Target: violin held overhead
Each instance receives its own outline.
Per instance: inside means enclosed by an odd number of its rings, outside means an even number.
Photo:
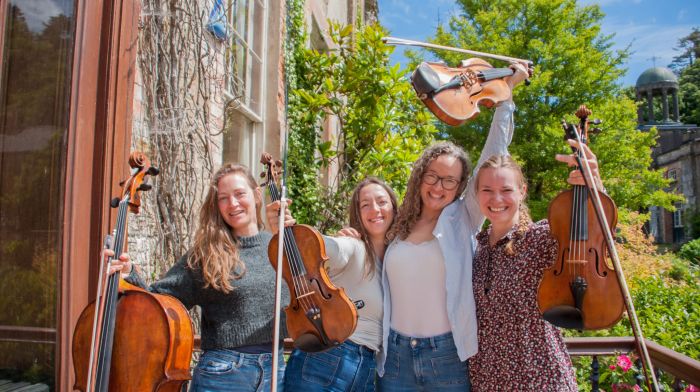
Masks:
[[[313,227],[305,225],[296,225],[284,228],[283,241],[284,256],[282,262],[283,277],[290,291],[290,305],[285,309],[287,329],[296,347],[303,351],[316,352],[330,349],[344,342],[355,331],[358,316],[355,304],[348,298],[343,289],[334,286],[328,277],[324,264],[327,259],[323,238]],[[266,182],[272,201],[281,200],[281,194],[275,183],[277,177],[276,168],[279,164],[274,162],[270,154],[264,153],[260,161],[267,167]],[[270,241],[268,249],[269,259],[276,270],[278,266],[277,258],[280,234],[276,234]]]
[[[411,76],[412,85],[423,103],[442,121],[451,126],[457,126],[478,115],[480,105],[490,107],[511,98],[511,87],[502,79],[508,76],[513,75],[515,71],[511,68],[494,68],[486,61],[476,58],[461,61],[460,67],[453,68],[447,66],[443,63],[427,62],[421,63]],[[524,65],[527,69],[529,76],[533,74],[533,63],[529,60],[494,54],[392,37],[385,37],[381,40],[388,45],[405,45],[444,50],[500,60]],[[527,86],[530,80],[525,80]]]
[[[412,84],[419,98],[440,120],[451,126],[457,126],[477,116],[480,112],[479,106],[491,107],[511,98],[511,89],[503,78],[514,74],[514,70],[510,68],[494,68],[486,61],[476,58],[461,61],[460,66],[456,68],[448,67],[443,63],[425,62],[421,63],[411,76]]]

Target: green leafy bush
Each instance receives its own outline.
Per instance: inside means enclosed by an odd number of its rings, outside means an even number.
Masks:
[[[678,254],[681,257],[689,261],[695,265],[700,267],[700,237],[687,243],[682,246]]]

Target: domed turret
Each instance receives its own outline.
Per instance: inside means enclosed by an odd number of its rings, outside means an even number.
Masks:
[[[637,80],[636,84],[636,88],[645,87],[650,85],[654,85],[659,83],[666,84],[671,84],[678,85],[678,80],[676,76],[669,68],[663,67],[654,67],[646,70],[641,74]]]
[[[638,77],[636,84],[636,97],[638,102],[646,98],[646,111],[642,106],[638,107],[638,122],[640,125],[645,124],[658,124],[654,114],[654,106],[653,102],[656,96],[662,100],[663,115],[660,124],[670,124],[679,122],[678,95],[678,80],[675,74],[669,69],[665,67],[654,67],[646,70]],[[669,95],[672,95],[673,121],[669,117]]]

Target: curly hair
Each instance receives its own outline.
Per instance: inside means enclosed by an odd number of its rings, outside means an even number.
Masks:
[[[388,233],[388,240],[390,241],[397,237],[401,240],[405,240],[407,238],[421,214],[422,210],[422,202],[420,192],[420,188],[423,176],[431,162],[443,155],[450,156],[457,158],[461,164],[462,170],[459,185],[455,194],[455,200],[464,192],[471,169],[471,165],[467,153],[460,147],[450,142],[438,142],[427,148],[418,159],[414,162],[403,202],[398,211],[394,226]]]
[[[514,171],[518,180],[518,186],[525,187],[527,183],[521,167],[510,155],[493,155],[480,166],[475,179],[477,192],[480,177],[484,169],[497,169],[502,168]],[[515,255],[514,243],[516,239],[524,235],[532,221],[527,205],[523,201],[518,205],[519,219],[515,234],[505,246],[505,252],[510,255]]]
[[[261,214],[262,202],[262,196],[256,191],[258,185],[247,167],[239,164],[230,163],[221,167],[212,177],[208,193],[200,210],[199,221],[199,226],[195,234],[194,244],[188,260],[188,266],[193,269],[201,266],[202,273],[206,287],[211,287],[221,292],[228,293],[234,289],[230,278],[239,279],[246,273],[245,263],[239,258],[238,241],[232,229],[224,220],[218,208],[218,185],[221,179],[228,175],[238,175],[243,176],[254,193],[258,229],[264,228]]]
[[[364,271],[366,277],[370,277],[376,272],[376,265],[377,255],[371,243],[367,231],[362,222],[360,211],[360,194],[363,188],[371,184],[375,184],[383,188],[388,195],[392,204],[393,215],[389,228],[385,234],[385,246],[388,242],[387,236],[388,232],[393,226],[396,220],[398,206],[397,197],[391,188],[383,181],[375,177],[368,177],[356,185],[353,191],[349,208],[349,222],[350,226],[359,232],[365,247],[367,256],[365,260]]]

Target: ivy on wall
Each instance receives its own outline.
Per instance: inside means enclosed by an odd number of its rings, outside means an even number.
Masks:
[[[411,164],[428,144],[433,141],[436,130],[433,117],[418,100],[399,65],[389,66],[389,56],[394,49],[380,41],[387,32],[377,24],[345,26],[330,22],[329,36],[335,48],[327,52],[306,48],[307,37],[303,21],[303,0],[290,0],[286,55],[289,98],[288,116],[289,124],[288,180],[293,212],[298,221],[314,225],[324,232],[336,229],[345,224],[348,202],[354,185],[369,175],[384,178],[401,196],[407,182]],[[339,131],[328,140],[323,138],[324,125],[334,121]]]

